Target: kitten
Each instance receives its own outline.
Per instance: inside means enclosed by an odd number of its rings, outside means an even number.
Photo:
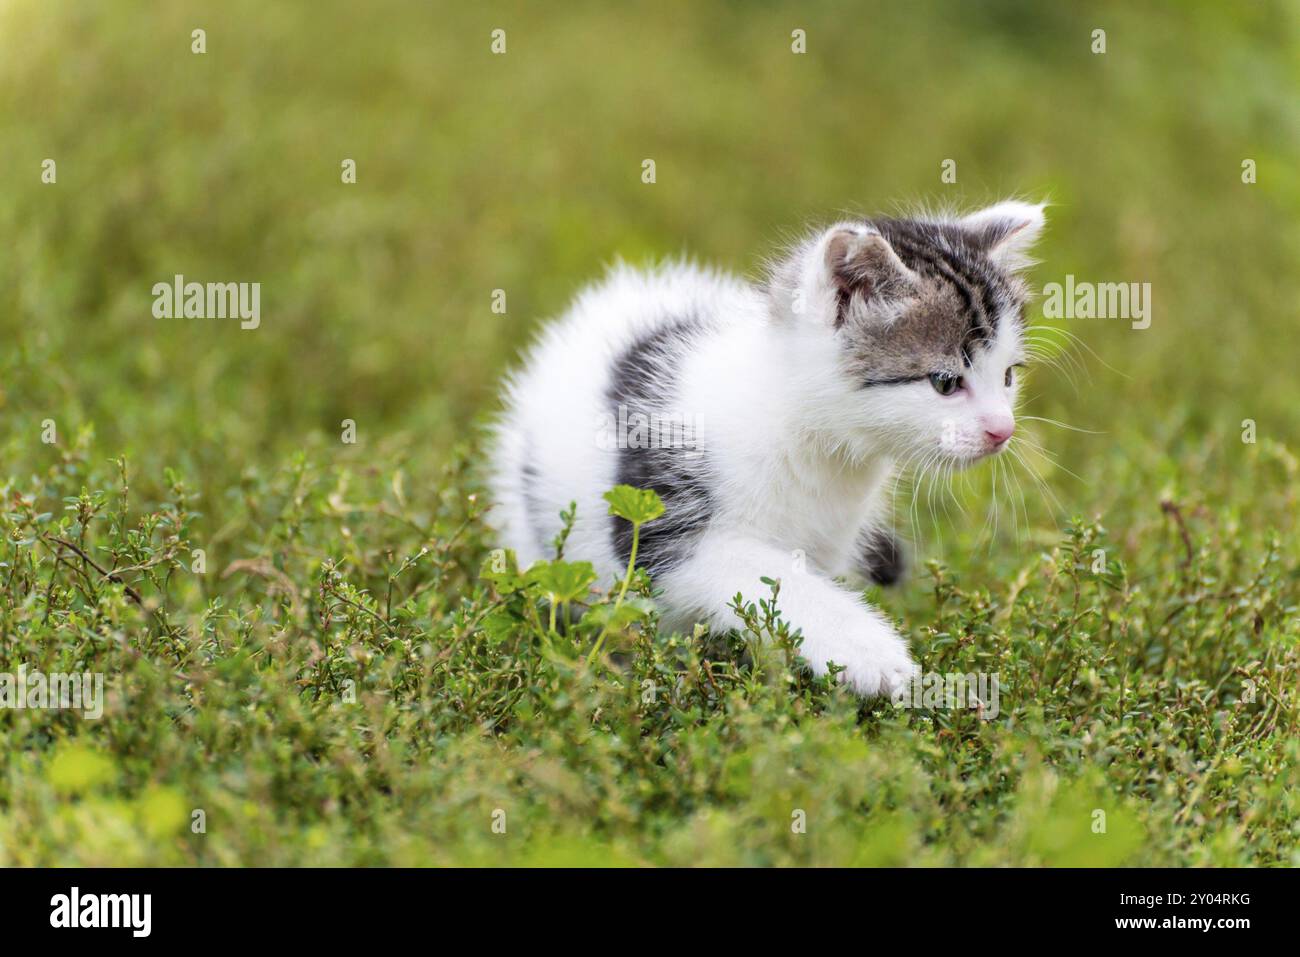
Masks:
[[[667,509],[663,517],[642,527],[637,563],[653,574],[665,628],[688,631],[697,620],[718,631],[734,627],[733,596],[764,597],[763,577],[781,579],[780,610],[802,637],[801,655],[818,675],[832,662],[845,668],[841,677],[862,696],[898,693],[916,672],[907,644],[883,615],[835,578],[859,575],[887,585],[900,576],[902,550],[892,533],[887,490],[899,468],[936,462],[964,466],[1004,450],[1013,433],[1027,289],[1016,274],[1044,223],[1043,207],[1009,200],[963,218],[862,220],[837,223],[799,243],[760,287],[716,271],[675,264],[644,273],[620,264],[601,283],[583,290],[565,317],[546,328],[508,384],[504,411],[496,425],[492,463],[493,522],[523,566],[548,556],[565,507],[576,499],[577,517],[566,545],[566,558],[591,561],[604,577],[619,574],[629,558],[629,523],[608,516],[602,494],[617,483],[656,489]]]

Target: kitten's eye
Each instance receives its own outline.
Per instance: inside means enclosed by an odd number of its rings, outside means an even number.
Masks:
[[[1004,385],[1008,388],[1012,386],[1014,379],[1014,367],[1008,367],[1005,373]]]
[[[949,396],[962,387],[962,377],[953,375],[946,373],[934,373],[929,376],[930,383],[940,395]]]

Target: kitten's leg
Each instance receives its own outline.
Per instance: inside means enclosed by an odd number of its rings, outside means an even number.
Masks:
[[[760,578],[781,579],[778,607],[785,621],[802,632],[801,654],[816,675],[826,675],[828,661],[846,667],[842,678],[863,696],[891,695],[907,684],[916,670],[906,643],[879,612],[861,601],[855,594],[816,574],[803,570],[791,554],[748,538],[723,535],[715,532],[705,536],[687,560],[662,577],[667,622],[682,624],[698,620],[721,632],[737,626],[738,621],[729,604],[738,592],[751,601],[767,596],[769,588]]]

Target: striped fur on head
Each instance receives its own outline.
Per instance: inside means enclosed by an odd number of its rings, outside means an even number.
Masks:
[[[829,297],[830,323],[846,346],[851,376],[864,387],[919,380],[937,372],[960,376],[978,352],[994,340],[1004,322],[1023,328],[1028,289],[1015,271],[1029,262],[1024,254],[1042,228],[1042,207],[1009,201],[960,219],[883,218],[836,224],[798,254],[807,269],[822,270]]]

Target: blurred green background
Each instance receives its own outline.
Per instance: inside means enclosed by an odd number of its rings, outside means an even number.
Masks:
[[[1033,382],[1034,412],[1107,433],[1105,438],[1052,434],[1050,444],[1074,470],[1112,458],[1126,439],[1163,445],[1236,435],[1249,416],[1264,437],[1295,438],[1300,392],[1290,368],[1300,302],[1295,265],[1300,258],[1300,21],[1296,3],[1140,5],[1124,4],[617,4],[88,3],[0,2],[0,338],[0,433],[9,470],[40,462],[39,421],[50,416],[68,430],[91,424],[106,455],[128,449],[145,477],[172,463],[217,489],[236,471],[355,419],[365,443],[390,442],[421,462],[447,448],[493,400],[497,377],[532,330],[617,255],[641,262],[683,253],[748,274],[806,221],[925,200],[970,206],[1013,194],[1054,202],[1034,286],[1064,277],[1153,283],[1154,322],[1141,332],[1121,321],[1079,320],[1069,325],[1117,374],[1094,362],[1077,392],[1051,374]],[[177,273],[199,280],[261,281],[263,326],[254,332],[217,322],[152,319],[150,286]],[[1081,508],[1113,492],[1103,483],[1068,495]],[[207,30],[207,54],[191,54],[191,29]],[[356,159],[357,185],[340,183],[342,159]],[[491,290],[507,290],[508,314],[491,313]],[[507,30],[507,54],[490,53],[492,29]],[[1242,159],[1258,162],[1258,184],[1241,183]],[[642,159],[657,161],[657,184],[640,183]],[[958,183],[940,183],[940,163],[957,160]],[[40,182],[43,159],[57,160],[57,185]],[[1106,29],[1108,52],[1092,54],[1092,29]],[[794,28],[807,31],[807,54],[790,52]]]
[[[1098,792],[1149,803],[1142,862],[1295,860],[1295,701],[1283,690],[1237,730],[1219,707],[1256,657],[1282,689],[1295,689],[1300,287],[1300,13],[1298,3],[501,3],[0,0],[0,487],[8,506],[4,660],[93,662],[130,688],[97,726],[31,713],[16,717],[0,767],[0,860],[260,863],[502,860],[457,814],[483,823],[504,788],[559,837],[527,848],[531,861],[612,860],[580,836],[596,831],[634,862],[903,862],[924,844],[930,863],[1120,863],[1138,844],[1134,828],[1098,859],[1085,823]],[[1154,317],[1145,331],[1118,319],[1057,322],[1085,344],[1031,374],[1026,412],[1092,431],[1025,423],[1060,462],[1036,461],[1054,503],[1028,482],[1021,531],[980,538],[990,475],[974,475],[970,515],[944,515],[921,549],[985,592],[943,596],[924,575],[884,600],[929,662],[967,668],[961,637],[1000,627],[1032,678],[1007,695],[1005,724],[956,735],[918,723],[857,725],[853,706],[799,726],[803,699],[740,697],[736,713],[672,714],[642,744],[696,757],[631,759],[600,737],[572,688],[496,706],[470,665],[389,699],[393,676],[461,627],[459,604],[489,543],[476,531],[402,589],[402,641],[311,605],[346,576],[356,606],[380,595],[403,556],[452,537],[472,481],[446,465],[469,456],[501,375],[536,328],[617,256],[641,263],[682,254],[751,275],[807,221],[928,203],[973,207],[1011,195],[1053,202],[1032,281],[1150,282]],[[209,551],[207,575],[152,583],[184,640],[160,636],[119,594],[91,610],[31,534],[82,487],[115,489],[117,455],[130,461],[130,522],[170,495],[166,468],[181,474],[200,511],[185,532]],[[1115,656],[1083,634],[1068,648],[1019,619],[990,621],[993,603],[1069,616],[1055,545],[1069,516],[1101,517],[1129,572],[1122,598],[1097,598]],[[262,323],[152,318],[152,285],[180,273],[192,280],[262,283]],[[781,822],[805,780],[821,784],[832,826],[797,848],[748,827],[754,815]],[[137,816],[168,835],[199,800],[228,825],[206,845],[130,841]],[[366,722],[321,702],[339,674],[365,675],[375,696]],[[94,555],[118,554],[127,534],[96,519]],[[1165,501],[1175,506],[1198,556],[1192,572]],[[1028,811],[1062,805],[1080,836]],[[1044,761],[1085,783],[1056,793]],[[907,759],[862,744],[885,732]],[[357,445],[339,443],[341,420],[357,422]],[[492,30],[506,30],[506,55],[490,52]],[[57,161],[57,184],[41,183],[43,160]],[[41,443],[44,420],[56,421],[59,443]],[[60,801],[100,787],[102,803]],[[491,311],[494,289],[507,291],[507,314]],[[791,53],[794,29],[806,30],[807,53]],[[190,52],[195,28],[206,30],[206,54]],[[346,158],[357,163],[356,185],[339,180]],[[1256,161],[1258,183],[1241,182],[1244,159]],[[657,183],[640,181],[645,158],[656,160]],[[940,181],[945,159],[957,161],[957,183]]]

